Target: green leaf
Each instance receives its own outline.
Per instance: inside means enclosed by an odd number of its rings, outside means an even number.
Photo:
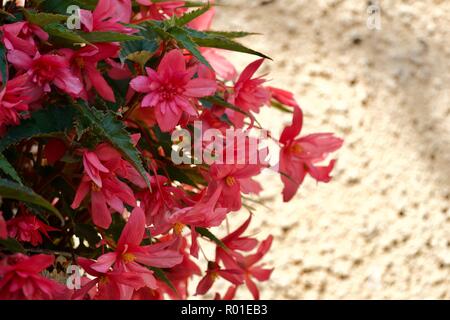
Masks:
[[[3,44],[4,43],[0,43],[0,71],[2,83],[1,89],[2,88],[7,85],[6,84],[8,80],[8,66],[6,56],[6,50]]]
[[[26,19],[31,23],[37,25],[41,27],[45,27],[50,24],[57,23],[62,23],[66,21],[68,17],[69,16],[59,14],[45,13],[34,13],[27,10],[24,10],[24,14]]]
[[[178,295],[178,291],[162,269],[154,267],[149,267],[149,269],[153,271],[155,274],[157,278],[158,278],[165,283]]]
[[[143,28],[136,34],[144,38],[141,40],[136,40],[123,42],[121,45],[120,59],[123,64],[127,58],[128,59],[135,62],[142,63],[141,57],[148,57],[152,55],[157,51],[160,46],[160,41],[158,35],[151,27],[146,27],[148,28]]]
[[[51,212],[61,220],[62,225],[64,225],[64,219],[59,211],[46,200],[39,195],[35,193],[32,189],[9,180],[0,179],[0,197],[10,199],[21,201],[39,206]]]
[[[172,36],[180,44],[187,50],[192,53],[192,55],[196,57],[199,61],[207,66],[212,69],[211,65],[209,63],[206,59],[200,52],[199,47],[193,40],[186,31],[185,29],[178,27],[173,27],[168,30],[168,31]]]
[[[80,44],[89,44],[89,42],[78,34],[68,29],[63,25],[56,23],[52,23],[42,28],[49,34],[53,41],[59,43],[63,45],[70,45],[72,46]]]
[[[211,6],[209,4],[197,10],[190,11],[182,16],[181,17],[177,17],[174,19],[174,23],[178,26],[183,26],[189,23],[199,17],[205,13],[209,10],[210,10]]]
[[[22,182],[19,176],[14,168],[8,161],[4,156],[4,155],[0,153],[0,170],[1,170],[8,175],[17,182],[21,184],[22,184]]]
[[[228,250],[228,247],[218,238],[207,229],[206,228],[196,227],[195,229],[198,233],[214,242],[220,247],[225,250]]]
[[[150,190],[151,189],[149,178],[141,160],[139,152],[132,143],[129,133],[125,129],[123,123],[117,119],[111,112],[103,112],[94,108],[92,108],[82,103],[79,107],[81,117],[83,122],[92,128],[97,134],[105,139],[123,155],[125,159],[129,161],[144,178]]]
[[[9,251],[13,253],[25,253],[25,249],[24,248],[16,239],[12,238],[7,238],[9,239],[0,239],[0,245],[5,248]]]
[[[214,36],[219,36],[232,39],[239,38],[241,38],[253,35],[259,35],[259,33],[255,33],[240,31],[212,31],[210,30],[205,32],[206,34]]]
[[[78,32],[78,35],[82,37],[85,40],[90,43],[115,42],[121,42],[135,40],[142,40],[143,38],[144,37],[134,35],[130,35],[121,33],[113,32],[99,32],[95,31],[93,32]]]
[[[50,107],[42,109],[31,114],[29,119],[22,120],[20,126],[12,127],[10,128],[0,141],[0,152],[1,152],[11,145],[19,142],[23,140],[38,137],[51,136],[55,134],[63,132],[72,127],[73,119],[76,109],[72,107],[64,107],[50,106]]]
[[[272,107],[273,107],[281,111],[281,112],[293,114],[293,110],[287,107],[275,100],[272,100],[271,103]]]
[[[217,34],[199,31],[187,28],[183,29],[197,45],[201,47],[206,47],[223,49],[233,51],[250,54],[262,57],[267,59],[271,59],[271,58],[257,51],[250,49],[239,43],[227,37]]]

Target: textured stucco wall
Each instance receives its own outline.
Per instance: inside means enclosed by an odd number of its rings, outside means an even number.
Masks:
[[[281,203],[279,178],[270,172],[261,181],[265,184],[267,205],[270,209],[258,208],[252,231],[262,237],[272,232],[277,238],[267,261],[276,268],[271,281],[263,286],[262,297],[267,299],[388,298],[450,298],[450,2],[441,0],[415,1],[381,1],[381,31],[371,30],[366,26],[368,1],[308,0],[224,0],[219,10],[215,29],[256,31],[264,35],[248,38],[245,43],[270,55],[275,62],[267,62],[263,71],[270,71],[273,85],[293,89],[305,112],[305,132],[332,131],[345,138],[345,146],[338,154],[339,159],[333,183],[318,185],[311,180],[307,181],[294,201],[286,205]],[[289,118],[269,110],[261,114],[261,120],[278,134]],[[240,68],[254,58],[234,55],[234,60]],[[249,297],[243,289],[238,297]]]

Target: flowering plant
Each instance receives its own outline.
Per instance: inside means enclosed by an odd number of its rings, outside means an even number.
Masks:
[[[6,2],[0,12],[0,299],[185,299],[189,297],[189,287],[193,282],[194,294],[203,295],[209,291],[220,277],[230,286],[226,292],[216,295],[216,299],[232,299],[238,288],[247,287],[255,299],[259,298],[258,282],[269,280],[272,270],[260,262],[271,247],[272,237],[262,240],[244,235],[252,219],[252,208],[246,204],[244,194],[259,194],[263,188],[255,179],[265,168],[277,169],[284,185],[283,196],[285,201],[291,200],[308,174],[317,181],[328,182],[335,161],[320,165],[328,155],[341,147],[343,141],[328,133],[300,136],[304,115],[290,92],[267,86],[264,77],[255,75],[267,57],[240,44],[237,39],[251,34],[244,32],[218,32],[210,29],[215,10],[212,2],[137,0],[36,0]],[[271,166],[263,137],[254,135],[265,131],[254,117],[264,106],[291,113],[293,118],[278,140],[266,134],[267,139],[277,140],[280,164]],[[240,227],[222,237],[216,236],[211,228],[220,226],[245,206],[251,214]],[[239,73],[223,54],[228,50],[255,55],[259,58]],[[199,260],[199,251],[209,243],[215,246],[214,257]]]

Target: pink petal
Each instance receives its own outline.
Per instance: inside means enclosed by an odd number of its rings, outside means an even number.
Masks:
[[[101,97],[102,97],[106,100],[112,102],[116,102],[115,97],[112,89],[103,77],[101,73],[94,67],[96,66],[87,66],[85,69],[89,78],[90,78],[92,84]]]
[[[93,263],[90,267],[92,269],[98,272],[102,273],[106,273],[111,267],[115,262],[117,259],[117,255],[115,252],[112,252],[104,254],[97,259],[97,262]]]
[[[184,95],[191,97],[199,97],[197,98],[213,95],[216,91],[217,89],[217,85],[215,81],[207,79],[197,78],[188,82],[185,87]]]
[[[32,64],[32,60],[28,55],[21,51],[17,50],[12,50],[8,52],[7,57],[8,61],[12,64],[17,68],[25,70],[29,70],[31,68]]]
[[[91,208],[93,221],[95,225],[104,229],[107,229],[110,225],[112,221],[111,213],[107,207],[105,198],[102,192],[91,192],[91,200],[92,204]]]
[[[139,76],[135,78],[130,82],[130,86],[136,91],[142,93],[150,92],[151,91],[150,86],[151,84],[149,78],[146,76]]]
[[[169,75],[175,72],[185,72],[186,70],[186,64],[184,56],[181,50],[177,49],[173,49],[165,55],[164,56],[160,63],[159,67],[158,68],[158,73],[164,77]]]
[[[75,195],[75,197],[72,204],[71,203],[71,208],[74,209],[78,208],[83,200],[86,196],[90,189],[90,183],[82,181],[79,186]]]
[[[136,207],[131,214],[129,219],[123,230],[118,243],[118,247],[122,247],[126,245],[133,246],[139,246],[144,236],[145,230],[145,215],[142,209],[138,207]]]
[[[250,80],[259,68],[261,66],[265,59],[259,59],[248,65],[241,74],[238,80],[237,84],[240,83],[246,82],[246,81]]]

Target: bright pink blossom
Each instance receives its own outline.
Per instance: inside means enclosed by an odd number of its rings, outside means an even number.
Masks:
[[[248,65],[241,74],[234,86],[233,90],[228,99],[229,102],[241,108],[245,111],[259,113],[260,108],[270,100],[270,92],[262,85],[266,82],[262,77],[254,78],[253,77],[264,61],[264,59],[260,59]],[[227,113],[230,117],[235,125],[242,128],[245,116],[244,114],[231,110],[227,110]]]
[[[3,33],[3,42],[8,50],[16,50],[21,51],[31,56],[35,56],[38,51],[35,40],[36,37],[43,41],[48,41],[48,34],[41,29],[40,27],[27,22],[17,22],[15,23],[7,24],[3,25],[0,29]]]
[[[210,167],[209,174],[210,183],[209,188],[210,192],[215,192],[215,190],[220,190],[219,204],[230,211],[236,211],[241,209],[242,204],[241,200],[242,196],[241,193],[250,194],[259,194],[262,188],[258,182],[252,179],[252,177],[257,176],[262,171],[263,167],[262,165],[247,164],[214,164]]]
[[[99,0],[94,12],[82,9],[80,10],[81,18],[81,23],[88,32],[96,31],[109,32],[116,32],[129,34],[136,32],[136,29],[127,27],[121,23],[128,23],[129,21],[128,17],[131,16],[131,1],[127,0]],[[121,6],[116,6],[118,1]]]
[[[153,289],[157,288],[157,284],[152,271],[142,265],[163,268],[169,268],[181,263],[183,258],[179,252],[170,248],[173,242],[169,241],[145,246],[140,246],[145,234],[145,215],[141,208],[136,207],[132,212],[129,219],[122,232],[114,252],[106,253],[99,257],[95,263],[89,265],[90,269],[96,272],[104,275],[110,272],[116,277],[117,284],[120,288],[121,298],[129,299],[133,296],[133,291],[145,287]],[[124,277],[133,276],[135,281],[132,286],[124,284]],[[122,278],[122,285],[120,282]]]
[[[140,15],[138,20],[164,20],[169,17],[181,14],[186,11],[186,8],[183,8],[185,1],[167,1],[155,2],[151,0],[136,0],[136,2],[142,6]]]
[[[219,266],[216,262],[208,261],[208,268],[205,275],[198,284],[196,291],[196,295],[203,295],[207,293],[214,283],[219,277],[223,278],[235,285],[241,285],[243,282],[242,277],[243,279],[243,274],[242,270],[238,269],[224,269]]]
[[[293,124],[285,128],[281,136],[280,141],[283,145],[280,154],[279,170],[281,173],[281,179],[284,185],[283,198],[286,202],[292,199],[303,182],[306,175],[308,174],[319,182],[329,182],[331,178],[330,174],[333,169],[335,164],[335,160],[330,161],[328,165],[324,166],[319,166],[316,164],[323,161],[327,158],[328,154],[337,150],[342,146],[343,140],[334,136],[332,133],[324,133],[312,134],[296,139],[296,136],[302,131],[303,117],[301,110],[286,93],[287,92],[277,91],[278,98],[282,102],[288,103],[290,101],[294,108]]]
[[[30,92],[27,92],[27,82],[28,78],[26,75],[22,75],[15,78],[7,82],[3,89],[0,92],[0,128],[4,126],[13,125],[19,125],[21,117],[21,113],[28,111],[29,107],[28,103],[32,100],[26,95]]]
[[[0,300],[41,300],[62,299],[66,294],[66,288],[62,285],[41,275],[41,272],[54,263],[54,257],[52,256],[41,254],[29,257],[22,254],[15,254],[0,261]]]
[[[13,50],[8,52],[8,61],[14,65],[18,69],[24,71],[28,74],[30,82],[42,88],[44,92],[51,92],[51,83],[63,91],[74,97],[79,97],[83,89],[83,86],[79,78],[77,77],[71,72],[69,62],[65,57],[54,54],[50,54],[40,55],[38,52],[33,59],[21,51]]]
[[[79,186],[74,200],[72,204],[72,208],[78,208],[85,197],[90,191],[91,199],[91,212],[94,224],[102,228],[108,228],[112,221],[110,209],[120,213],[124,213],[124,203],[135,207],[136,201],[133,191],[127,184],[119,179],[118,174],[124,178],[129,178],[138,184],[142,184],[142,178],[135,179],[137,175],[134,169],[126,163],[118,152],[107,144],[101,144],[93,151],[84,150],[83,155],[83,162],[85,173]]]
[[[113,90],[104,78],[102,74],[98,69],[98,63],[108,58],[115,57],[121,48],[113,44],[98,44],[95,46],[87,46],[77,51],[66,49],[60,51],[67,57],[70,62],[72,72],[80,79],[83,79],[85,86],[82,94],[84,99],[87,100],[87,92],[91,91],[92,86],[98,92],[101,97],[108,101],[115,102],[115,98]]]
[[[258,241],[256,239],[249,237],[243,237],[242,235],[248,227],[251,221],[252,216],[250,215],[248,219],[237,229],[222,239],[221,239],[224,244],[228,248],[233,251],[239,250],[240,251],[250,251],[254,249],[258,245]]]
[[[97,271],[91,268],[97,262],[81,257],[77,258],[78,263],[87,273],[95,278],[85,283],[81,289],[76,291],[72,298],[72,299],[77,300],[82,299],[93,291],[92,298],[96,300],[122,300],[131,299],[134,290],[142,288],[143,275],[138,273],[124,272],[109,270],[102,272]],[[154,283],[152,278],[150,285],[153,285]]]
[[[218,261],[222,261],[226,268],[233,269],[240,269],[243,274],[243,279],[247,287],[255,300],[259,300],[260,294],[254,280],[255,279],[259,281],[266,281],[269,279],[273,269],[266,269],[263,264],[258,264],[259,261],[266,255],[270,248],[273,240],[273,236],[269,236],[266,240],[262,241],[255,254],[244,256],[235,251],[231,254],[220,248],[217,251],[217,257]]]
[[[31,214],[27,213],[22,213],[7,222],[8,229],[8,233],[11,238],[15,238],[22,242],[28,242],[35,246],[42,244],[42,233],[45,237],[49,238],[48,232],[53,231],[58,231],[58,229],[52,227],[47,225],[40,220],[35,216]]]
[[[180,50],[174,49],[165,55],[159,65],[157,71],[150,68],[146,68],[147,76],[139,76],[131,81],[131,86],[135,91],[146,94],[141,104],[142,107],[151,107],[155,108],[156,119],[162,131],[169,131],[175,128],[179,122],[184,112],[194,116],[197,112],[193,104],[193,99],[212,95],[216,92],[217,85],[215,81],[210,79],[198,78],[192,79],[197,71],[195,67],[187,69],[185,59]]]
[[[204,193],[200,200],[193,206],[189,206],[176,210],[168,217],[168,221],[173,224],[176,233],[180,234],[183,227],[187,225],[191,226],[191,238],[192,238],[190,251],[193,256],[198,257],[198,251],[199,249],[197,241],[198,235],[196,229],[198,227],[202,227],[206,228],[218,226],[223,222],[227,214],[227,209],[217,206],[218,200],[221,193],[221,189],[217,188],[210,194]]]

